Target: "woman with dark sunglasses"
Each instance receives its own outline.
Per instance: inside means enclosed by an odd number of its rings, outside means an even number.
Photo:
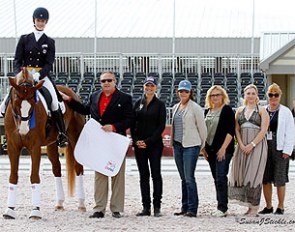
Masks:
[[[289,157],[292,153],[294,142],[294,138],[295,130],[293,117],[291,111],[280,103],[282,92],[280,86],[274,83],[268,87],[268,102],[267,111],[269,115],[270,121],[267,134],[268,152],[268,157],[263,179],[263,190],[266,206],[263,210],[258,213],[263,214],[268,214],[273,213],[272,198],[272,184],[277,187],[278,205],[275,214],[280,215],[284,214],[284,202],[286,189],[285,185],[288,181]]]

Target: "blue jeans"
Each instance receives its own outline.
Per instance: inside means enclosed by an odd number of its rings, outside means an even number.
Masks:
[[[189,212],[197,214],[198,206],[199,201],[198,196],[197,186],[194,175],[197,162],[199,155],[200,147],[198,146],[191,147],[185,148],[178,142],[174,142],[173,147],[174,153],[174,157],[178,171],[180,175],[182,187],[182,206],[181,210],[184,212]]]
[[[228,181],[227,174],[228,176],[229,166],[230,162],[233,155],[232,153],[226,153],[225,155],[225,159],[221,161],[218,161],[217,158],[216,152],[213,151],[206,148],[206,150],[208,154],[208,160],[210,167],[212,175],[213,176],[216,190],[216,194],[217,202],[218,202],[217,209],[225,213],[228,209]]]

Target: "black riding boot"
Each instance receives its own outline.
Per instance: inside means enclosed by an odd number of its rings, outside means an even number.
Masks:
[[[7,142],[5,138],[3,142],[2,149],[5,151],[7,151]]]
[[[62,148],[67,146],[68,144],[68,138],[65,131],[65,126],[62,113],[60,109],[56,111],[52,111],[52,117],[55,122],[59,132],[58,138],[57,142],[59,147]]]

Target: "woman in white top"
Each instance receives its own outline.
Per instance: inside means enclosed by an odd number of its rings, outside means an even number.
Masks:
[[[286,189],[285,185],[288,181],[289,157],[292,153],[295,133],[293,116],[290,110],[286,107],[280,104],[282,93],[281,89],[275,82],[269,86],[267,94],[269,103],[267,109],[270,119],[267,135],[268,151],[268,157],[263,179],[263,191],[266,203],[266,207],[258,213],[265,214],[273,213],[272,198],[272,184],[277,187],[278,205],[275,214],[281,215],[284,214],[284,202]]]

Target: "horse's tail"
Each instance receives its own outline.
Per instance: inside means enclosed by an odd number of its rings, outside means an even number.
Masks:
[[[73,148],[71,144],[69,144],[66,148],[65,150],[66,162],[67,180],[68,182],[68,193],[70,197],[74,196],[75,186],[75,175],[76,177],[75,168],[75,163],[74,152]]]
[[[68,178],[68,192],[70,196],[73,196],[75,187],[75,179],[76,175],[83,175],[83,166],[76,161],[74,155],[74,149],[79,137],[85,123],[85,117],[75,112],[67,106],[66,105],[67,108],[65,118],[66,120],[68,125],[67,132],[69,140],[69,143],[65,150],[66,162],[67,174]],[[58,90],[76,99],[77,100],[79,100],[78,96],[71,90],[64,86],[57,86]]]

